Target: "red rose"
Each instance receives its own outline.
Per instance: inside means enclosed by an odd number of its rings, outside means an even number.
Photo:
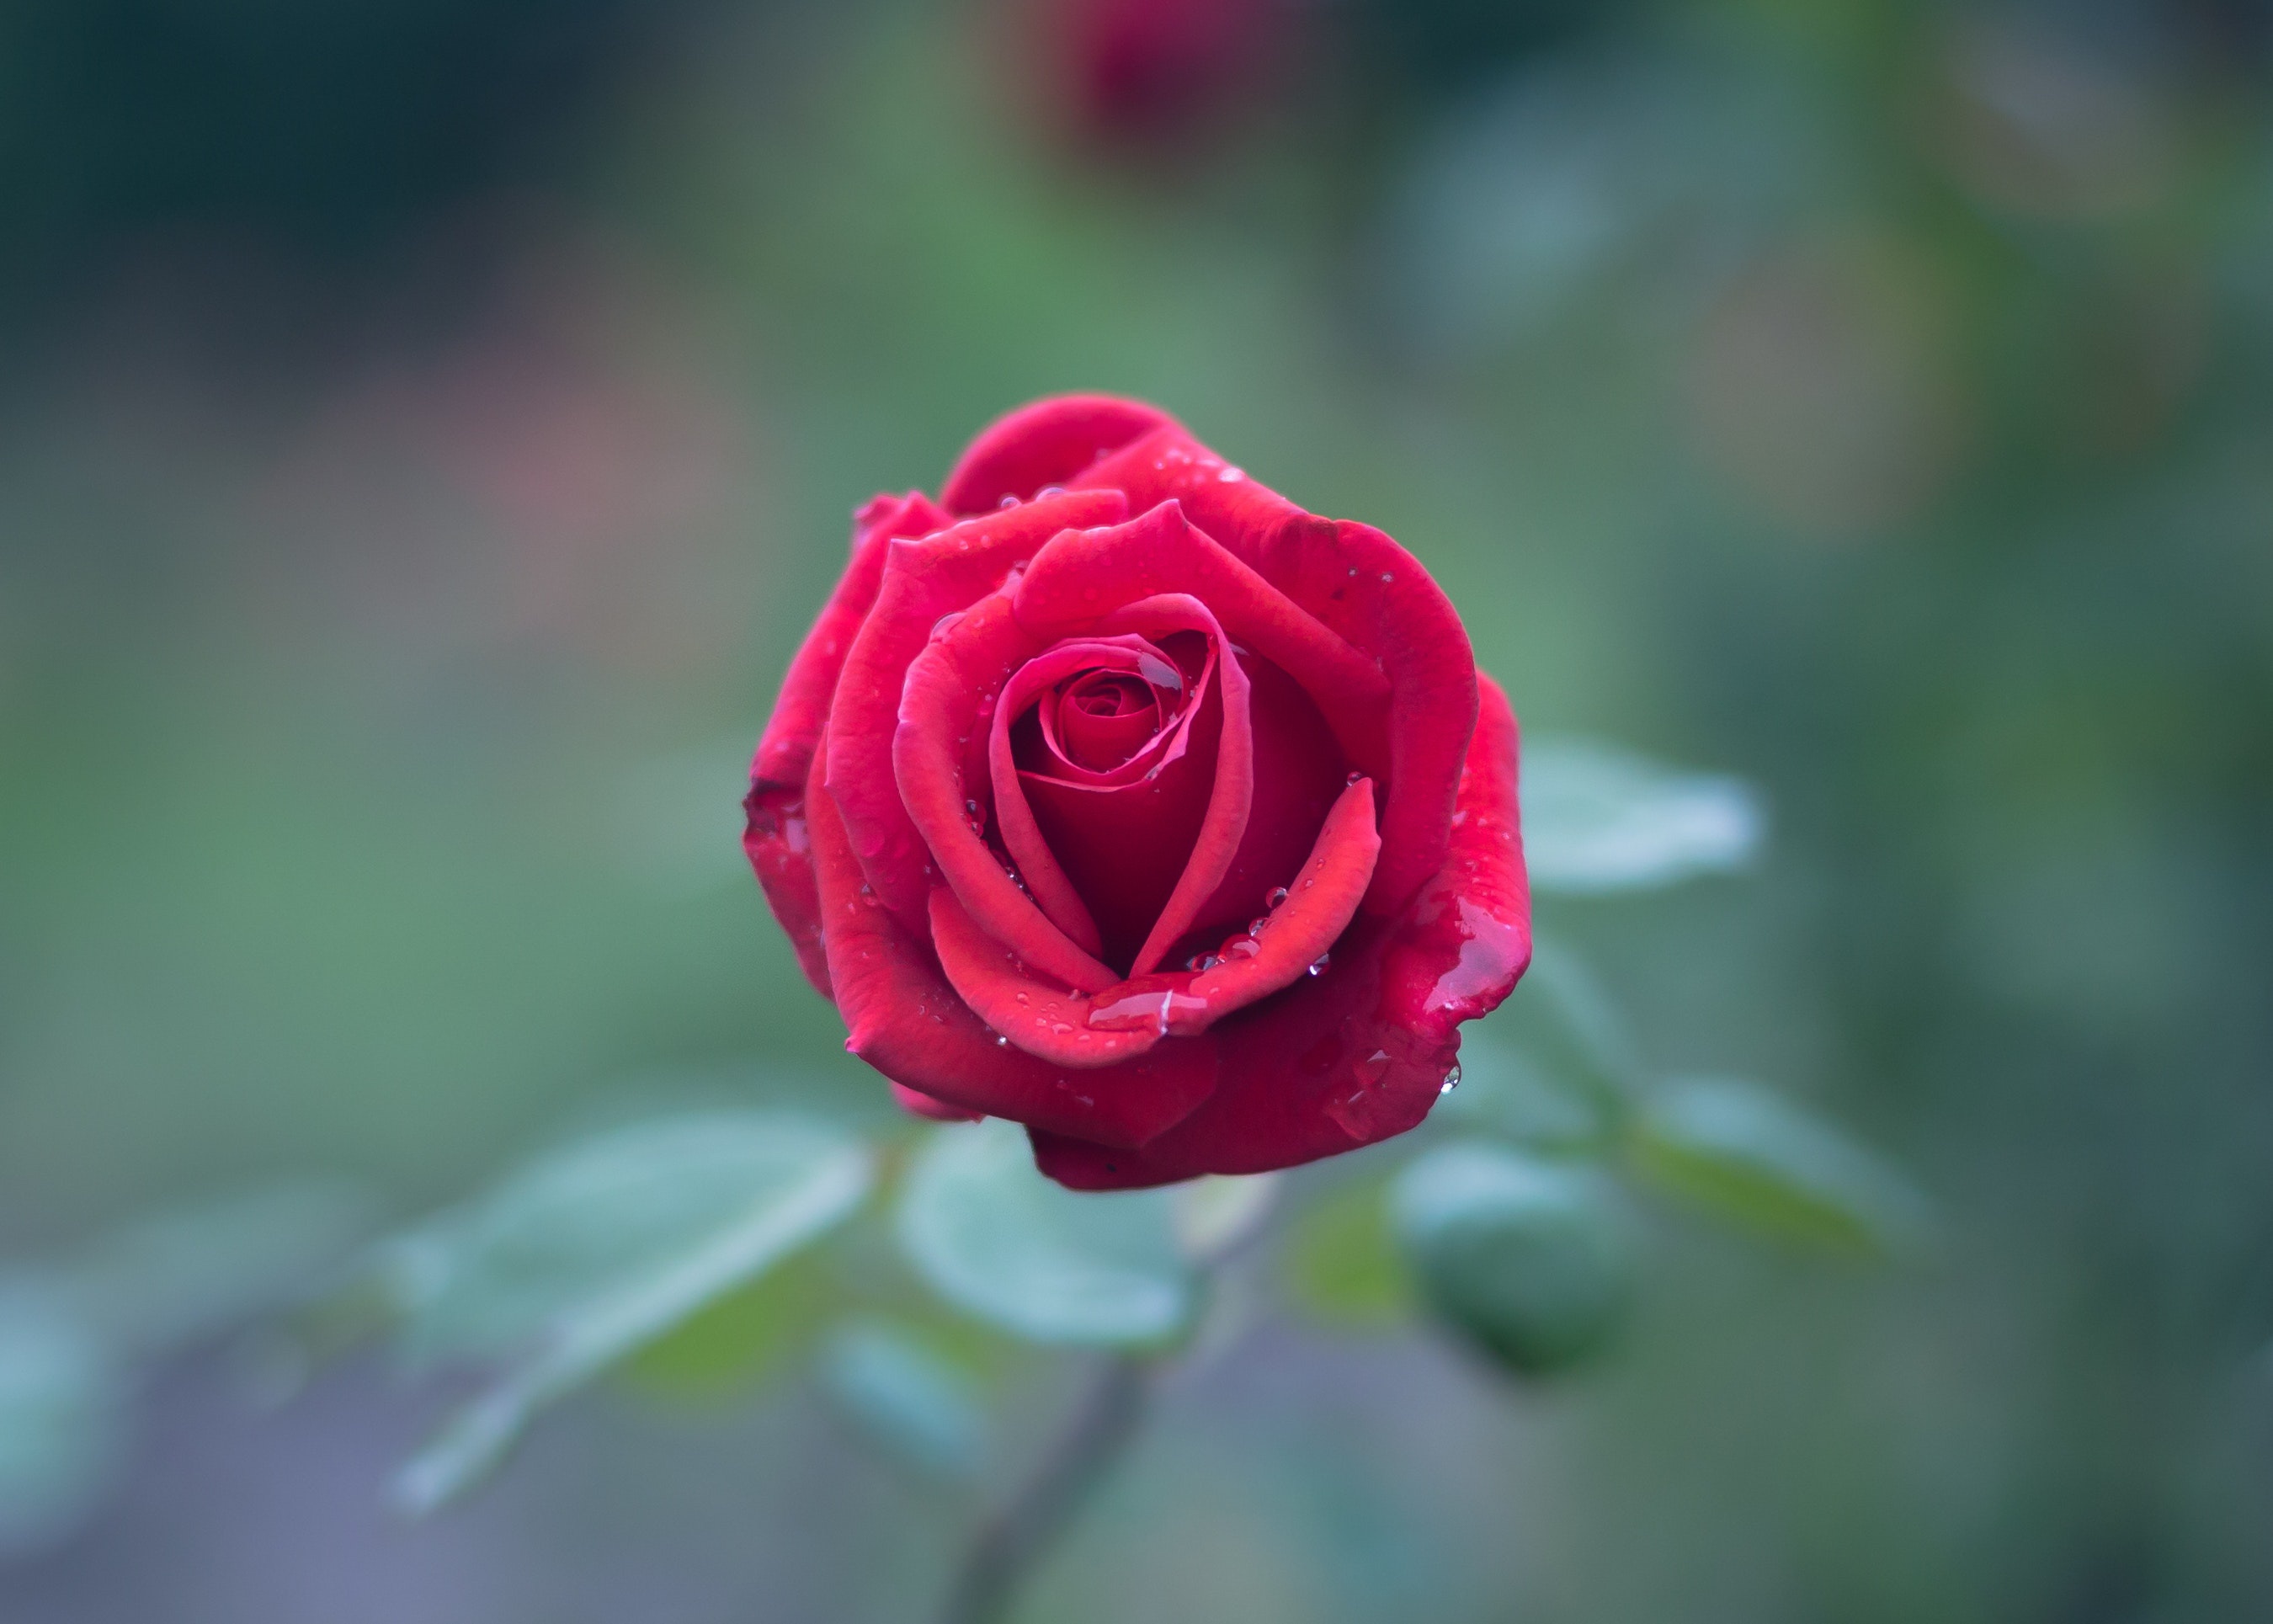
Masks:
[[[973,442],[940,496],[877,497],[857,515],[850,565],[792,664],[753,764],[745,849],[811,981],[841,1007],[852,1050],[891,1079],[902,1103],[930,1116],[994,1115],[1027,1126],[1043,1171],[1076,1188],[1114,1188],[1290,1166],[1377,1141],[1421,1122],[1456,1061],[1459,1022],[1487,1013],[1509,993],[1529,959],[1528,894],[1518,829],[1516,723],[1503,693],[1479,672],[1454,609],[1419,563],[1379,530],[1314,516],[1227,465],[1157,409],[1107,396],[1059,396],[1010,413]]]

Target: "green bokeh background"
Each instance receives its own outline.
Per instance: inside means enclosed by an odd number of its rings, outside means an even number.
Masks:
[[[1380,524],[1437,574],[1530,730],[1594,733],[1759,783],[1775,821],[1759,872],[1641,898],[1542,901],[1542,924],[1588,948],[1661,1064],[1761,1077],[1859,1129],[1935,1195],[1945,1242],[1926,1263],[1877,1274],[1659,1226],[1624,1351],[1566,1387],[1513,1390],[1410,1334],[1332,1335],[1278,1317],[1171,1391],[1159,1431],[1021,1615],[1039,1619],[2247,1620],[2273,1613],[2273,117],[2262,7],[1834,5],[1759,0],[1561,13],[1320,6],[1293,13],[1294,58],[1223,120],[1133,152],[1069,137],[1011,9],[766,4],[289,7],[49,0],[0,20],[0,1252],[34,1257],[149,1207],[309,1169],[358,1176],[401,1213],[451,1198],[596,1100],[758,1065],[776,1094],[874,1104],[739,862],[739,780],[788,653],[840,564],[850,509],[877,488],[934,487],[968,435],[1009,405],[1067,387],[1142,395],[1310,509]],[[426,1412],[374,1377],[252,1425],[196,1369],[164,1378],[124,1498],[64,1545],[0,1570],[0,1618],[200,1620],[903,1618],[928,1593],[960,1508],[867,1460],[793,1388],[684,1413],[601,1399],[451,1526],[405,1534],[383,1523],[374,1485]]]

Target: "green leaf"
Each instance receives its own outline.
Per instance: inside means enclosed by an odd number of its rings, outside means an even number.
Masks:
[[[823,1253],[809,1251],[791,1254],[758,1277],[723,1296],[634,1354],[624,1372],[647,1392],[691,1399],[716,1398],[766,1379],[811,1350],[828,1322],[844,1310],[847,1295]]]
[[[825,1393],[861,1430],[926,1474],[950,1480],[975,1477],[985,1460],[986,1416],[971,1377],[902,1329],[879,1323],[863,1322],[844,1327],[829,1340],[820,1370]]]
[[[1391,1210],[1398,1237],[1429,1311],[1497,1363],[1521,1374],[1543,1375],[1572,1367],[1602,1348],[1618,1329],[1632,1295],[1634,1268],[1630,1226],[1609,1182],[1592,1169],[1542,1162],[1499,1147],[1470,1143],[1444,1147],[1410,1162],[1392,1186]]]
[[[1372,1178],[1345,1184],[1302,1213],[1294,1223],[1285,1254],[1288,1288],[1295,1302],[1324,1323],[1354,1329],[1382,1329],[1404,1321],[1414,1307],[1409,1279],[1389,1229],[1381,1185]]]
[[[1013,1124],[992,1119],[979,1124],[942,1127],[932,1134],[910,1170],[898,1213],[897,1232],[904,1250],[920,1275],[948,1301],[1012,1333],[1038,1342],[1145,1346],[1167,1341],[1185,1327],[1194,1308],[1194,1279],[1175,1243],[1169,1196],[1162,1191],[1087,1194],[1067,1191],[1035,1171],[1024,1132]]]
[[[0,1277],[0,1555],[21,1553],[54,1542],[75,1528],[105,1488],[119,1455],[126,1399],[124,1372],[101,1337],[71,1310],[66,1293],[52,1280],[27,1275]]]
[[[1735,778],[1681,772],[1604,741],[1570,738],[1529,741],[1523,753],[1520,794],[1526,860],[1532,883],[1537,890],[1595,893],[1664,885],[1702,873],[1738,868],[1750,861],[1760,844],[1766,820],[1758,795]]]
[[[842,1132],[791,1113],[743,1111],[682,1116],[642,1124],[567,1147],[534,1162],[484,1199],[424,1227],[389,1248],[388,1268],[407,1312],[404,1343],[415,1363],[477,1357],[503,1365],[494,1385],[463,1409],[397,1477],[395,1500],[413,1515],[429,1511],[455,1495],[502,1457],[533,1415],[828,1230],[858,1207],[874,1178],[870,1153]]]
[[[1635,1168],[1661,1185],[1767,1234],[1882,1255],[1900,1254],[1924,1240],[1931,1216],[1924,1198],[1893,1167],[1777,1095],[1748,1082],[1717,1077],[1672,1081],[1645,1106],[1632,1125],[1631,1151]]]

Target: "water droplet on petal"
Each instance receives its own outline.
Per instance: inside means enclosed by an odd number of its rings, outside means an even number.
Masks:
[[[1229,938],[1222,944],[1221,952],[1225,959],[1252,958],[1260,952],[1261,945],[1252,936],[1238,935]]]
[[[999,1048],[1008,1048],[1009,1041],[1006,1036],[998,1034],[994,1040],[994,1044]]]
[[[1392,583],[1395,576],[1391,573],[1385,572],[1381,575],[1381,580],[1385,583]]]
[[[1288,899],[1290,893],[1288,888],[1282,886],[1272,889],[1266,898],[1266,908],[1275,909],[1282,905]]]
[[[1021,499],[1013,493],[1002,497],[998,504],[998,510],[1007,510],[1021,506]]]
[[[1311,962],[1306,968],[1306,974],[1314,977],[1323,974],[1331,964],[1331,953],[1324,953]]]
[[[1354,770],[1347,774],[1345,782],[1347,786],[1354,786],[1367,776],[1362,771]]]
[[[1172,692],[1181,692],[1184,685],[1182,672],[1169,662],[1148,652],[1139,652],[1136,658],[1139,674],[1154,688],[1164,688]]]
[[[1043,487],[1037,494],[1037,500],[1058,497],[1067,494],[1066,488],[1061,485],[1053,485]]]
[[[952,611],[941,616],[936,620],[928,635],[929,641],[937,642],[947,635],[964,617],[964,611]]]

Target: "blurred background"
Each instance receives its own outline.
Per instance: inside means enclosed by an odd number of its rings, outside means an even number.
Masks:
[[[841,564],[851,508],[878,488],[934,487],[971,432],[1026,397],[1070,387],[1142,395],[1305,507],[1388,529],[1444,583],[1530,730],[1598,734],[1761,786],[1774,834],[1760,868],[1649,901],[1544,899],[1542,926],[1587,949],[1664,1062],[1760,1076],[1855,1125],[1932,1192],[1946,1236],[1928,1261],[1880,1273],[1657,1232],[1644,1307],[1617,1357],[1562,1387],[1517,1388],[1412,1332],[1330,1334],[1265,1312],[1236,1352],[1181,1371],[1132,1466],[1041,1576],[1023,1618],[1115,1620],[2236,1620],[2273,1618],[2273,15],[2261,1],[990,0],[959,6],[778,0],[12,0],[0,40],[0,1259],[54,1257],[146,1211],[290,1175],[337,1176],[397,1216],[454,1198],[562,1122],[647,1079],[761,1072],[783,1095],[864,1109],[878,1092],[797,972],[736,850],[742,772],[789,652]],[[149,1372],[109,1492],[0,1558],[7,1622],[895,1620],[919,1615],[969,1506],[864,1454],[792,1383],[707,1408],[609,1391],[562,1413],[480,1500],[426,1526],[389,1519],[379,1492],[436,1402],[359,1363],[272,1412],[206,1352]]]

